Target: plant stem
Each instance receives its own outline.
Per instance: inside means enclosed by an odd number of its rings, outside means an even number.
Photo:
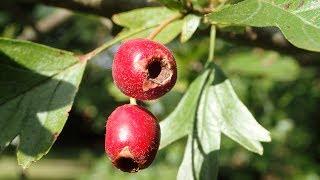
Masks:
[[[98,54],[104,50],[115,44],[120,41],[122,40],[120,38],[118,41],[114,41],[112,40],[107,42],[95,49],[88,53],[81,56],[80,57],[80,61],[86,61],[91,59]]]
[[[210,33],[210,37],[209,52],[207,62],[207,63],[214,60],[214,55],[215,45],[216,33],[216,29],[215,25],[211,25]]]
[[[89,60],[104,50],[119,42],[124,39],[140,32],[141,31],[133,31],[133,32],[125,34],[126,35],[119,36],[107,42],[95,49],[90,52],[79,57],[80,61],[85,61]],[[178,14],[174,16],[173,16],[168,19],[164,21],[149,35],[148,39],[153,39],[169,24],[175,20],[181,18],[182,16],[182,14]]]
[[[80,61],[85,61],[89,60],[104,50],[116,44],[124,39],[125,39],[131,36],[140,32],[142,31],[138,29],[137,31],[133,31],[125,34],[123,35],[118,36],[109,41],[108,41],[102,45],[88,53],[83,55],[79,57]]]
[[[130,104],[133,105],[137,105],[136,99],[131,97],[130,98]]]
[[[164,21],[158,26],[155,29],[147,38],[151,40],[155,38],[164,28],[172,22],[182,17],[182,13],[181,15],[180,13],[176,15],[169,18]]]

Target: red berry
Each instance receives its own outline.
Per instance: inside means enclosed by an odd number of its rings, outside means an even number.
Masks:
[[[105,142],[105,150],[109,158],[112,162],[114,166],[123,171],[128,172],[136,172],[140,170],[146,168],[151,164],[155,157],[159,146],[160,140],[160,127],[156,117],[144,108],[137,105],[131,105],[127,104],[119,107],[114,110],[109,117],[107,121],[106,129]]]
[[[115,55],[112,68],[112,74],[115,83],[122,92],[128,96],[141,100],[147,100],[156,99],[160,97],[170,90],[174,85],[176,81],[177,75],[176,62],[170,50],[160,43],[145,39],[135,39],[133,40],[128,40],[122,44]]]

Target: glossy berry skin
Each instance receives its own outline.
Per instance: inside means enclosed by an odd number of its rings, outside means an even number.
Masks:
[[[175,83],[177,78],[177,72],[175,59],[169,49],[167,49],[163,44],[146,39],[135,39],[133,40],[128,40],[121,45],[115,55],[112,67],[112,74],[114,82],[121,91],[128,96],[141,100],[147,100],[156,99],[160,97],[170,90],[171,90]]]
[[[131,105],[127,104],[119,107],[114,110],[109,117],[107,121],[106,129],[105,142],[105,150],[109,158],[112,162],[114,166],[121,170],[125,172],[136,172],[140,170],[148,167],[153,161],[157,153],[160,141],[160,127],[156,117],[143,107],[136,105]]]

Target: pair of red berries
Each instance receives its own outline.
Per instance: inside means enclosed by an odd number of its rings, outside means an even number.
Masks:
[[[172,53],[163,45],[153,41],[145,39],[130,40],[122,44],[115,55],[112,67],[112,73],[115,84],[123,93],[130,97],[140,100],[149,100],[156,99],[162,96],[174,86],[177,76],[176,64]],[[149,166],[154,159],[158,150],[160,141],[160,127],[156,117],[146,109],[137,105],[126,104],[115,109],[108,118],[106,127],[105,144],[105,150],[114,166],[125,172],[136,172]]]

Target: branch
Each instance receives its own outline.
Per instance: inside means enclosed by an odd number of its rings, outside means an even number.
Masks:
[[[33,4],[38,3],[47,5],[52,6],[64,8],[71,10],[88,13],[95,14],[107,17],[111,17],[112,15],[117,13],[134,9],[139,8],[150,6],[155,6],[159,4],[154,2],[150,2],[147,0],[16,0],[11,3],[16,3],[16,2],[29,4],[27,3],[29,3]]]
[[[42,19],[34,24],[34,27],[32,27],[28,26],[24,28],[22,32],[17,38],[31,41],[34,41],[38,39],[39,35],[47,33],[54,29],[65,22],[72,16],[72,12],[62,9],[58,9],[53,13],[43,19]]]
[[[303,65],[320,65],[320,53],[316,52],[307,51],[296,47],[291,44],[286,40],[278,29],[274,28],[248,28],[244,34],[238,34],[217,30],[217,37],[233,43],[244,45],[246,46],[259,47],[266,49],[273,50],[290,55],[294,56]],[[157,6],[158,4],[154,2],[149,2],[149,0],[6,0],[1,4],[9,4],[13,5],[18,2],[18,3],[31,4],[38,4],[38,3],[52,6],[61,7],[72,10],[94,14],[95,14],[107,17],[111,17],[113,14],[134,9],[149,6]],[[209,34],[208,29],[206,34]]]
[[[164,28],[172,22],[182,17],[183,17],[182,14],[181,15],[180,13],[176,15],[171,17],[168,19],[164,21],[157,27],[155,29],[147,38],[151,40],[155,38]]]

